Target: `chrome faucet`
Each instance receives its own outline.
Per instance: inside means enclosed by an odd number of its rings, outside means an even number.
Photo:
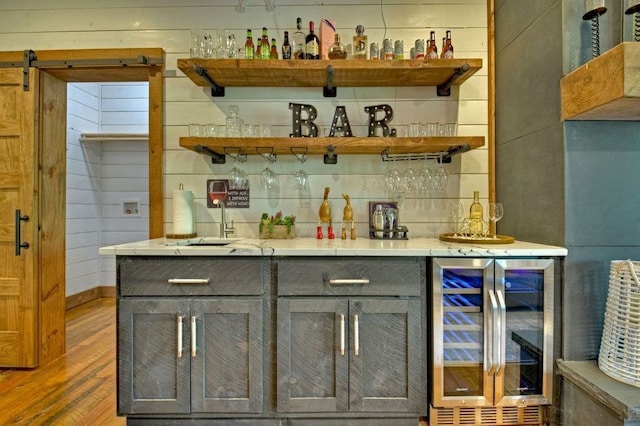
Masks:
[[[234,224],[231,220],[231,226],[228,226],[226,219],[226,206],[222,200],[214,199],[213,202],[214,205],[220,205],[221,211],[220,236],[220,238],[228,238],[230,234],[235,234]]]

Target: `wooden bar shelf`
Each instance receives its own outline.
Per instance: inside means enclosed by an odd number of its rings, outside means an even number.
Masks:
[[[640,43],[634,42],[623,42],[598,57],[591,60],[565,76],[561,80],[562,120],[612,120],[635,121],[640,120],[640,71],[638,65],[640,61]]]

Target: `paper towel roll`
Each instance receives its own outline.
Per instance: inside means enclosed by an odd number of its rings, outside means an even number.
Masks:
[[[194,218],[193,195],[192,191],[184,190],[173,190],[173,230],[174,234],[192,234],[194,231]]]

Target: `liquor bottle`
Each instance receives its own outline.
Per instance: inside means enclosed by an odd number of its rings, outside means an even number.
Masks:
[[[474,191],[474,199],[470,207],[469,221],[469,229],[471,234],[477,236],[482,236],[484,227],[483,218],[483,210],[482,206],[479,201],[479,191]]]
[[[309,32],[306,36],[306,40],[305,59],[320,59],[320,44],[319,40],[317,36],[314,32],[314,21],[309,21]]]
[[[365,30],[363,25],[358,25],[356,28],[356,34],[353,38],[353,55],[354,59],[365,60],[367,59],[367,53],[368,39],[366,35],[364,35],[364,30]]]
[[[281,48],[282,52],[282,59],[291,59],[292,57],[292,50],[291,46],[289,42],[289,35],[288,31],[284,31],[284,41]]]
[[[451,31],[447,29],[446,34],[445,42],[445,46],[443,49],[442,56],[440,57],[447,59],[452,59],[453,57],[453,53],[454,51],[451,39]]]
[[[440,56],[441,59],[445,58],[446,44],[446,39],[444,36],[442,39],[442,44]]]
[[[438,58],[438,54],[435,37],[435,31],[431,31],[430,33],[430,37],[429,44],[427,48],[427,55],[426,55],[428,59],[436,59]]]
[[[256,43],[256,50],[254,55],[254,59],[261,59],[262,45],[262,40],[261,38],[257,38]]]
[[[305,59],[306,45],[306,37],[302,30],[302,20],[298,16],[296,25],[298,30],[293,33],[293,59]]]
[[[270,59],[278,59],[278,51],[275,38],[272,38],[271,44],[270,55]]]
[[[340,36],[337,32],[334,36],[334,40],[335,40],[334,44],[330,46],[328,53],[329,59],[347,59],[347,53],[345,47],[341,44],[340,40]]]
[[[254,59],[254,45],[252,35],[252,31],[251,29],[247,29],[247,36],[245,44],[245,59]]]
[[[266,27],[263,27],[262,31],[262,35],[260,47],[260,59],[270,59],[270,46],[267,29]]]

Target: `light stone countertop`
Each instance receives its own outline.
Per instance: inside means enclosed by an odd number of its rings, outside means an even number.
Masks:
[[[407,240],[381,240],[362,238],[354,240],[301,238],[287,239],[232,238],[228,245],[188,245],[192,243],[220,243],[220,238],[198,237],[186,240],[176,240],[161,238],[117,245],[99,248],[99,255],[177,256],[328,256],[406,256],[445,257],[498,257],[521,256],[567,256],[566,248],[519,241],[509,244],[469,244],[445,242],[435,238],[414,238]]]

